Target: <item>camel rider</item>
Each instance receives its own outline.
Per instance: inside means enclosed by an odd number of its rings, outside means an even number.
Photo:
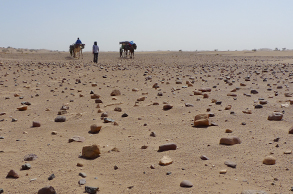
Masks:
[[[78,38],[77,37],[77,42],[76,40],[75,45],[76,47],[82,44],[81,40]]]

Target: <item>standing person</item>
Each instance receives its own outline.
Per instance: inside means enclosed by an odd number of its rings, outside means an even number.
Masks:
[[[99,47],[98,46],[96,41],[95,41],[93,46],[92,53],[94,54],[94,58],[93,62],[95,63],[99,62],[98,61]]]

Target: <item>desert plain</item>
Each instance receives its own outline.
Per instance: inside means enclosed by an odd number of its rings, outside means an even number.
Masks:
[[[12,194],[53,193],[39,190],[50,185],[59,194],[78,194],[87,192],[85,187],[95,187],[97,193],[191,193],[221,194],[293,193],[293,135],[291,129],[293,125],[293,51],[242,51],[184,52],[174,51],[136,52],[134,59],[120,58],[118,52],[100,52],[98,64],[92,63],[93,54],[85,52],[82,59],[74,59],[66,52],[49,51],[15,52],[0,53],[0,188],[0,192]],[[83,146],[97,145],[100,155],[90,159],[83,156]],[[195,115],[200,115],[206,120],[197,127]],[[223,138],[229,139],[233,137],[238,141],[228,141],[228,145],[219,141]],[[55,122],[57,117],[62,117],[64,122]],[[99,128],[98,133],[90,131],[95,127]],[[12,169],[16,174],[7,176]],[[169,158],[165,164],[161,158]],[[33,156],[28,161],[27,156]]]

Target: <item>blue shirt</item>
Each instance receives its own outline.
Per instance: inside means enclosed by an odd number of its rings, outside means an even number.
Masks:
[[[75,44],[82,44],[82,42],[78,39]]]

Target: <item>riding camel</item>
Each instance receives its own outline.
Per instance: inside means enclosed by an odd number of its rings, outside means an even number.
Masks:
[[[71,56],[73,56],[75,59],[77,56],[77,52],[78,54],[78,58],[80,58],[80,54],[81,55],[83,59],[82,49],[84,49],[85,44],[73,44],[71,45],[70,45],[69,49]]]
[[[122,44],[120,48],[120,57],[123,57],[123,50],[124,52],[124,57],[128,57],[127,56],[129,50],[129,54],[130,58],[134,58],[134,50],[137,49],[137,45],[136,44],[132,42],[124,41],[125,42],[120,42],[118,43]]]

